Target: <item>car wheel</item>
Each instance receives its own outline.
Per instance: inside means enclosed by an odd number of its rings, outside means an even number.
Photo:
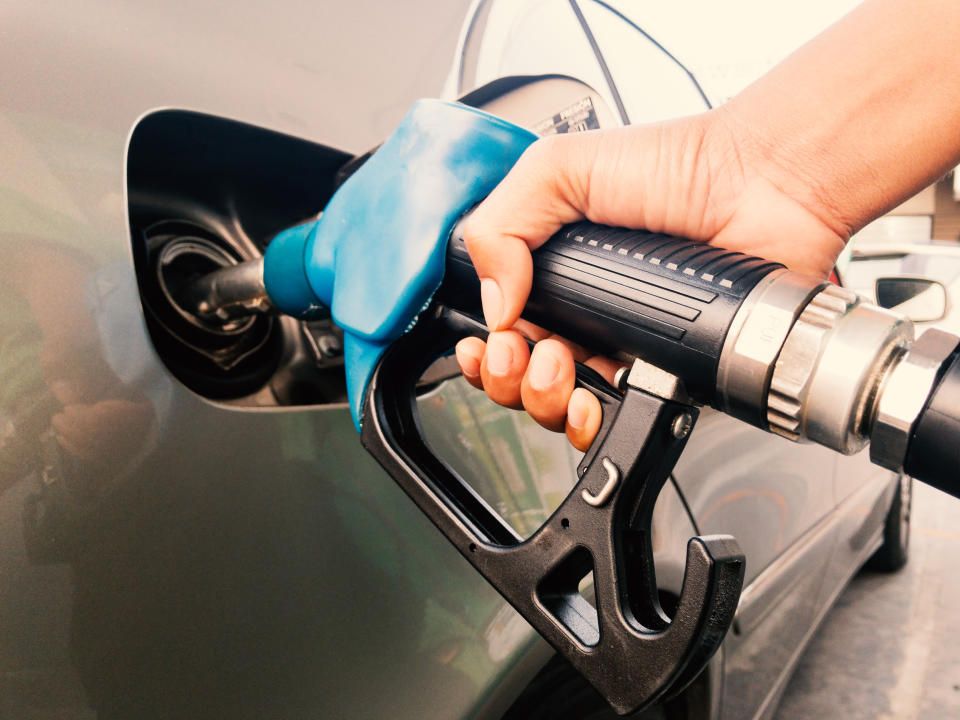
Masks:
[[[868,567],[883,572],[893,572],[901,569],[907,562],[908,558],[911,524],[912,496],[913,479],[901,473],[899,478],[898,487],[885,521],[883,537],[884,543],[869,560]]]

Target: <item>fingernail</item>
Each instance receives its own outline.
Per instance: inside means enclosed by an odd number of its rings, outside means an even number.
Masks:
[[[589,414],[589,409],[584,402],[577,401],[577,391],[576,391],[570,402],[568,408],[567,421],[571,427],[577,430],[583,429],[587,421]]]
[[[485,321],[489,329],[494,330],[498,329],[502,311],[503,298],[501,290],[496,281],[491,278],[486,278],[481,281],[481,300]]]
[[[480,373],[480,359],[462,350],[458,345],[456,348],[456,358],[463,374],[470,378],[476,378]]]
[[[529,373],[529,385],[535,390],[541,391],[549,388],[554,382],[559,374],[560,366],[556,359],[549,352],[536,354],[531,362]]]
[[[500,377],[507,375],[511,368],[513,363],[513,351],[509,344],[495,333],[492,333],[488,339],[486,350],[486,357],[487,369],[490,374]]]

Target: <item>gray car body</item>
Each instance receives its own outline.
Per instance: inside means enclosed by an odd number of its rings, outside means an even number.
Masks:
[[[361,448],[344,404],[260,407],[207,401],[174,379],[157,353],[145,326],[133,259],[126,171],[131,137],[141,120],[169,108],[196,111],[275,131],[353,154],[379,143],[418,96],[457,96],[505,75],[568,75],[593,88],[611,109],[617,101],[567,3],[474,3],[231,4],[14,3],[0,8],[0,255],[0,448],[0,717],[371,717],[498,718],[552,654],[542,641],[458,555]],[[655,550],[661,587],[679,594],[686,538],[697,533],[733,533],[747,554],[747,582],[734,629],[703,681],[702,717],[743,718],[768,716],[801,649],[844,584],[877,546],[895,480],[860,456],[844,459],[812,446],[798,446],[705,410],[655,514]],[[572,476],[577,460],[559,436],[545,437],[516,415],[469,395],[462,381],[449,380],[421,400],[440,428],[460,427],[449,442],[521,468],[545,497]],[[635,30],[590,0],[580,2],[632,121],[652,120],[702,109],[702,100],[685,75]],[[59,557],[34,561],[25,525],[39,493],[66,480],[82,495]],[[478,427],[499,429],[464,444],[462,427],[479,418]]]

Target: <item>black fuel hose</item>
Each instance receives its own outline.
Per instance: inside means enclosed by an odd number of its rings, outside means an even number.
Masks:
[[[903,469],[907,474],[933,486],[956,497],[960,497],[960,345],[943,365],[944,370],[913,428]]]

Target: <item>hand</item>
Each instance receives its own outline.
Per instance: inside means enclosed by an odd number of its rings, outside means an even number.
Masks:
[[[582,451],[590,445],[600,426],[602,418],[599,402],[587,389],[574,387],[574,361],[584,364],[596,371],[612,384],[616,373],[623,364],[606,357],[595,355],[568,340],[520,319],[511,330],[491,333],[486,344],[477,337],[463,339],[456,347],[457,359],[466,380],[477,389],[486,389],[488,395],[499,404],[516,409],[525,408],[542,426],[555,431],[566,431],[569,442]],[[537,342],[532,352],[528,349],[527,339]]]
[[[779,261],[800,272],[826,277],[847,240],[849,229],[833,220],[829,212],[797,193],[795,197],[780,188],[798,185],[788,169],[780,168],[761,142],[736,126],[733,117],[721,109],[666,124],[547,137],[534,143],[498,187],[471,215],[464,227],[465,241],[481,281],[481,295],[486,323],[492,331],[486,344],[477,338],[467,338],[457,345],[457,358],[466,379],[504,407],[525,408],[542,426],[555,430],[565,429],[572,444],[582,450],[589,446],[600,426],[600,402],[585,389],[574,390],[574,360],[585,361],[610,379],[619,365],[608,359],[598,358],[566,341],[517,322],[533,282],[531,253],[564,224],[585,218],[597,223],[668,233]],[[522,334],[539,341],[530,354]]]

